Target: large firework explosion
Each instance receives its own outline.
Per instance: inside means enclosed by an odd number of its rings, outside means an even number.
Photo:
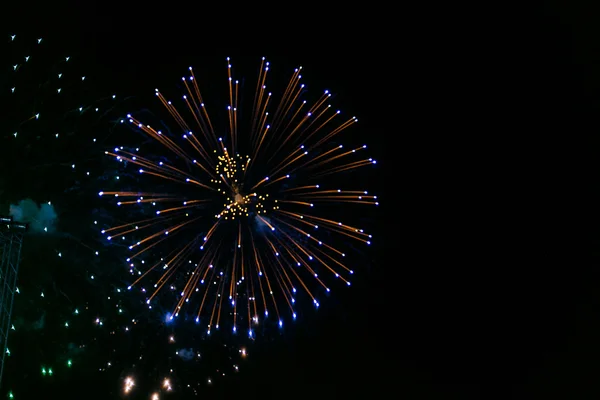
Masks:
[[[165,317],[169,321],[181,316],[202,325],[207,335],[225,323],[234,334],[241,328],[251,339],[262,320],[283,326],[285,315],[297,319],[296,300],[305,296],[318,308],[319,298],[335,288],[335,280],[348,287],[356,263],[356,245],[371,245],[372,236],[354,223],[369,211],[364,207],[378,205],[377,197],[365,190],[365,175],[358,171],[377,163],[366,154],[366,144],[345,145],[340,142],[344,132],[357,122],[357,117],[346,117],[330,105],[331,95],[327,90],[313,102],[303,100],[306,90],[301,81],[301,66],[295,70],[277,100],[266,87],[269,64],[263,57],[252,99],[243,98],[240,81],[234,79],[231,63],[227,58],[227,102],[224,125],[210,117],[210,102],[204,100],[192,68],[188,77],[181,79],[186,92],[179,103],[171,102],[157,89],[155,94],[179,127],[177,131],[160,131],[128,114],[126,122],[153,141],[146,145],[120,146],[106,152],[120,163],[121,169],[115,178],[115,185],[100,192],[100,196],[111,196],[123,211],[117,213],[122,222],[102,230],[108,242],[128,243],[127,265],[134,278],[127,289],[141,292],[148,306],[171,304]],[[167,300],[155,302],[162,293]]]

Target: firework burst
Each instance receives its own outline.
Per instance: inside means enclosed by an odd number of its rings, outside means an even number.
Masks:
[[[265,86],[270,64],[263,58],[249,114],[241,112],[241,84],[233,78],[232,66],[227,58],[228,86],[227,125],[222,128],[211,120],[192,68],[189,77],[181,79],[186,92],[178,108],[157,89],[155,94],[180,128],[182,135],[163,133],[129,115],[126,120],[136,129],[170,152],[170,159],[137,148],[119,147],[106,152],[128,170],[133,166],[137,171],[136,183],[125,191],[105,190],[99,195],[115,197],[118,206],[127,207],[127,222],[102,230],[107,240],[129,240],[128,266],[135,278],[128,289],[144,292],[149,308],[160,293],[172,292],[174,297],[168,321],[183,314],[206,326],[208,334],[230,318],[233,332],[243,328],[252,338],[255,327],[263,317],[274,315],[276,323],[281,327],[285,313],[296,319],[296,299],[305,296],[318,308],[320,295],[330,292],[329,283],[336,279],[349,286],[353,271],[346,252],[356,250],[354,244],[371,245],[371,235],[349,222],[366,213],[363,207],[378,205],[377,197],[364,190],[350,187],[361,182],[361,174],[346,174],[375,165],[376,161],[365,155],[366,145],[345,147],[338,141],[340,134],[358,121],[355,117],[345,118],[329,104],[331,94],[326,90],[313,104],[302,99],[306,88],[301,82],[301,68],[296,68],[277,102]]]

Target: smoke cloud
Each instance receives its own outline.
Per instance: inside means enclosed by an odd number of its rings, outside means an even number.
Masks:
[[[57,221],[57,214],[52,205],[48,203],[43,203],[39,205],[34,201],[30,199],[24,199],[15,205],[11,205],[9,213],[16,222],[27,223],[29,226],[29,232],[38,233],[54,232]]]
[[[178,355],[185,361],[189,361],[193,359],[196,355],[193,349],[191,348],[187,349],[183,348],[185,349],[181,349],[178,351]]]

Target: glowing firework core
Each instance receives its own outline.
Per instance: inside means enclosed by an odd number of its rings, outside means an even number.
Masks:
[[[256,193],[244,194],[243,189],[243,184],[247,167],[250,162],[249,156],[242,157],[238,154],[232,157],[228,153],[227,148],[223,147],[223,155],[218,157],[219,161],[215,169],[217,174],[221,179],[213,181],[221,186],[217,190],[225,195],[227,201],[224,205],[224,209],[216,217],[218,218],[233,219],[237,216],[249,216],[253,213],[261,214],[265,213],[263,202],[269,194],[263,196]],[[226,188],[221,187],[225,184]]]
[[[237,188],[234,187],[234,202],[238,204],[242,204],[242,205],[246,203],[246,199],[238,190],[237,192]]]

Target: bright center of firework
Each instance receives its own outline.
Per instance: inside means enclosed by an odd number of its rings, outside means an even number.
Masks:
[[[255,192],[247,194],[244,191],[244,182],[246,175],[246,169],[250,161],[249,156],[242,157],[238,154],[234,155],[230,155],[225,147],[222,156],[217,157],[219,161],[215,169],[221,180],[214,180],[219,186],[218,190],[226,199],[223,210],[217,215],[217,218],[234,219],[237,217],[247,217],[253,214],[265,214],[263,202],[268,195],[262,196]]]
[[[237,187],[237,185],[233,185],[233,198],[235,203],[240,204],[245,204],[247,199],[246,198],[240,191],[241,188]]]

